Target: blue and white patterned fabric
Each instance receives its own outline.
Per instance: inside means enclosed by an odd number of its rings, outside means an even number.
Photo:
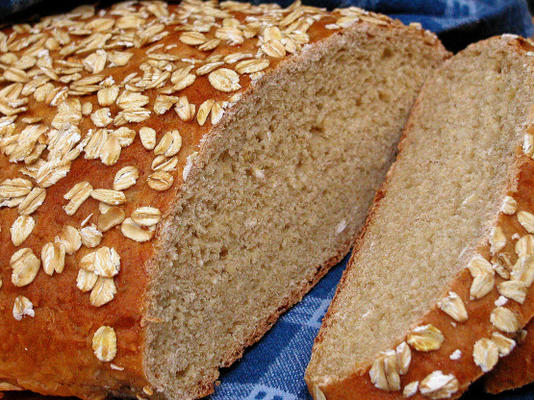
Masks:
[[[241,360],[222,373],[219,386],[209,400],[311,400],[304,383],[303,374],[310,356],[313,341],[319,329],[322,318],[335,292],[336,286],[348,260],[347,256],[297,305],[281,317],[274,327],[255,345],[247,351]],[[514,33],[528,37],[534,35],[534,29],[525,0],[302,0],[306,4],[330,8],[355,5],[366,9],[385,13],[406,23],[419,22],[426,28],[437,33],[449,49],[456,50],[464,47],[469,43],[500,33]],[[30,15],[38,14],[44,9],[57,9],[58,5],[71,8],[80,3],[76,1],[46,0],[0,0],[0,19],[5,22],[10,20],[10,15],[25,10]],[[485,395],[480,387],[476,385],[463,398],[463,400],[487,399],[500,400],[534,400],[534,385],[515,392],[494,396]],[[277,0],[285,7],[295,0]],[[253,0],[256,4],[264,0]]]

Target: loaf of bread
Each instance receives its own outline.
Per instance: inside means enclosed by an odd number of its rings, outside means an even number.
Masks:
[[[516,335],[517,346],[510,355],[500,361],[496,367],[484,378],[485,390],[490,393],[497,394],[509,390],[518,388],[534,382],[534,338],[532,334],[534,327],[534,322],[531,321],[524,329],[519,331]]]
[[[363,223],[370,203],[392,160],[401,130],[426,76],[449,55],[432,33],[354,8],[330,12],[296,3],[285,9],[274,5],[188,0],[174,6],[161,2],[125,2],[100,10],[84,5],[65,15],[46,17],[35,25],[15,25],[0,33],[1,96],[0,101],[0,263],[2,267],[0,297],[0,381],[2,390],[22,388],[41,393],[97,399],[109,394],[147,398],[191,399],[210,394],[220,370],[241,356],[245,347],[258,340],[282,312],[300,299],[345,254]]]
[[[415,104],[399,147],[400,152],[375,200],[361,237],[317,337],[306,375],[308,385],[316,400],[361,399],[422,399],[457,398],[477,378],[494,368],[500,358],[509,354],[516,345],[513,335],[529,321],[534,311],[534,235],[534,97],[534,46],[525,40],[509,35],[504,35],[471,46],[445,62],[425,84]]]

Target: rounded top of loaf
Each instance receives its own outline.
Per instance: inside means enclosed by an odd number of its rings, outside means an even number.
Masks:
[[[124,2],[102,10],[83,5],[66,14],[46,17],[35,25],[19,24],[0,32],[0,114],[0,233],[2,273],[0,295],[0,329],[10,360],[0,374],[5,380],[32,390],[89,397],[102,394],[102,386],[128,391],[127,386],[144,387],[142,360],[144,296],[151,272],[148,262],[157,250],[159,230],[182,186],[202,155],[203,140],[212,129],[230,117],[234,106],[290,56],[310,50],[310,45],[348,28],[372,32],[385,29],[416,36],[446,56],[436,37],[417,26],[408,28],[382,15],[373,14],[354,7],[333,12],[296,3],[285,9],[269,4],[254,6],[245,3],[186,1],[174,6],[161,2]],[[105,328],[106,336],[94,334],[103,326],[112,327],[114,334]],[[62,344],[63,350],[52,352],[49,343]],[[21,366],[25,366],[28,381],[20,374]],[[49,384],[50,376],[60,377]]]

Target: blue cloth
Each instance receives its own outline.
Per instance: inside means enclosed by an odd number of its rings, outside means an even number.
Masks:
[[[458,29],[463,26],[475,24],[482,26],[489,20],[498,19],[503,22],[499,25],[499,32],[495,31],[495,34],[509,32],[531,37],[534,33],[530,16],[526,2],[522,0],[304,0],[305,4],[330,8],[356,6],[369,10],[387,14],[393,18],[397,18],[406,23],[417,21],[421,23],[424,28],[439,33],[453,29]],[[278,3],[284,6],[290,5],[294,0],[279,0]],[[489,32],[493,31],[492,26],[483,26]],[[265,0],[254,0],[253,3],[267,2]]]
[[[246,351],[244,358],[222,373],[221,383],[209,400],[310,400],[303,378],[305,368],[309,359],[313,342],[347,261],[348,257],[329,272],[327,276],[297,305],[281,317],[274,327],[255,345]],[[529,37],[534,35],[534,29],[525,0],[303,0],[307,4],[331,8],[353,5],[385,13],[406,23],[419,22],[426,28],[436,32],[449,49],[457,50],[472,42],[501,33],[513,33]],[[0,17],[5,21],[10,21],[10,14],[24,10],[33,16],[45,7],[41,0],[0,0]],[[475,385],[462,399],[471,400],[493,399],[498,400],[519,400],[534,399],[534,385],[517,391],[494,397],[484,394],[480,386]],[[72,7],[76,2],[46,0],[46,8],[63,3],[65,7]],[[295,0],[277,0],[282,5],[287,6]]]

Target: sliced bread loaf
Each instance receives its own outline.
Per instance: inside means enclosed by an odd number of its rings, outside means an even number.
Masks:
[[[78,396],[87,399],[102,398],[108,394],[175,399],[198,398],[211,392],[219,370],[240,357],[245,347],[258,340],[284,310],[291,306],[346,253],[362,225],[370,203],[393,158],[399,136],[415,98],[429,72],[449,55],[433,34],[354,8],[329,12],[297,3],[285,9],[272,5],[186,1],[174,6],[161,2],[126,2],[101,11],[85,5],[66,15],[47,17],[37,24],[13,26],[0,33],[1,96],[0,145],[0,283],[0,388],[25,388],[45,394]]]
[[[522,39],[506,35],[472,45],[449,60],[428,80],[416,102],[399,147],[400,153],[376,198],[365,228],[317,337],[306,375],[307,382],[315,400],[420,398],[456,398],[477,378],[494,367],[500,357],[509,354],[515,342],[510,337],[528,322],[534,311],[532,282],[534,278],[534,185],[533,136],[534,70],[533,46]]]

